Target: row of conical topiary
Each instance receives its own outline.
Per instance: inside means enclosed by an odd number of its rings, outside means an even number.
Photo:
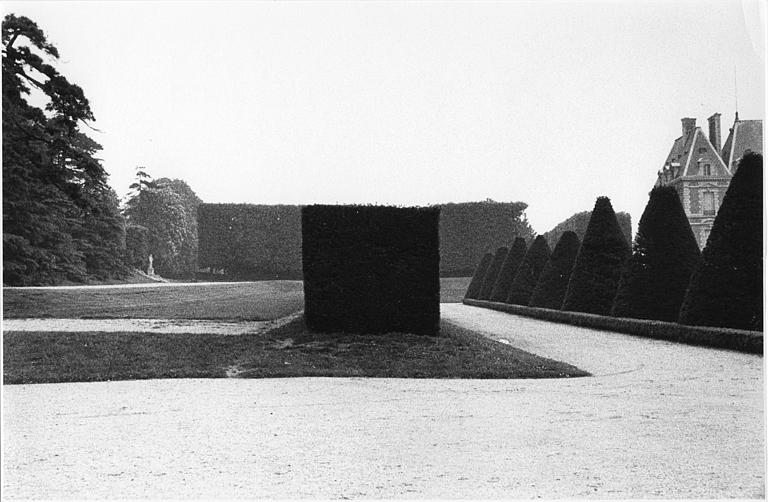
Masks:
[[[598,198],[582,243],[573,232],[563,232],[552,253],[543,237],[539,235],[526,252],[524,239],[517,239],[510,250],[500,247],[495,256],[487,253],[476,272],[465,297],[470,298],[612,316],[679,322],[683,324],[762,330],[762,155],[747,152],[741,161],[722,203],[704,250],[701,254],[676,191],[670,186],[654,188],[640,221],[632,251],[627,245],[608,197]]]

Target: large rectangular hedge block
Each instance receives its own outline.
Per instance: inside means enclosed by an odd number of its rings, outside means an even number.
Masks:
[[[306,323],[309,328],[321,332],[337,331],[359,333],[405,332],[432,335],[439,331],[439,225],[440,209],[435,207],[425,208],[404,208],[381,206],[350,206],[314,205],[302,208],[302,249]]]

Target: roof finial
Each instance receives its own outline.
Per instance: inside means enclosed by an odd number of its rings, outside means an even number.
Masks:
[[[739,121],[738,110],[738,93],[737,78],[736,67],[734,64],[734,83],[735,105],[735,121]]]

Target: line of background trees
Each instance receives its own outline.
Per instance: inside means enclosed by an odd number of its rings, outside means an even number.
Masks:
[[[501,246],[493,256],[489,252],[481,261],[465,294],[468,298],[603,315],[762,331],[763,327],[762,156],[748,151],[742,158],[721,205],[705,248],[700,252],[676,190],[670,186],[654,188],[639,223],[636,237],[631,251],[608,198],[598,197],[582,241],[570,229],[562,233],[552,254],[544,236],[538,236],[521,260],[519,250],[513,253]],[[513,250],[521,244],[516,240]]]
[[[124,207],[120,206],[118,196],[107,184],[108,175],[97,155],[102,147],[82,131],[82,127],[90,128],[95,118],[82,89],[69,81],[53,66],[60,57],[57,48],[48,42],[43,31],[30,19],[9,14],[2,22],[3,159],[3,283],[9,285],[42,285],[120,279],[130,275],[132,267],[146,269],[146,261],[150,253],[155,256],[157,273],[171,277],[190,277],[194,274],[196,258],[196,206],[201,202],[183,181],[164,179],[153,181],[142,169]]]

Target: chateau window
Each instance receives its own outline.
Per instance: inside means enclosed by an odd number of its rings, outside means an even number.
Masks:
[[[715,215],[715,209],[714,192],[703,192],[703,215]]]
[[[707,176],[711,176],[711,165],[709,164],[704,164],[703,167],[703,175]]]
[[[702,148],[699,148],[698,152],[700,153],[704,153],[706,152],[706,148],[704,147],[700,147]]]

